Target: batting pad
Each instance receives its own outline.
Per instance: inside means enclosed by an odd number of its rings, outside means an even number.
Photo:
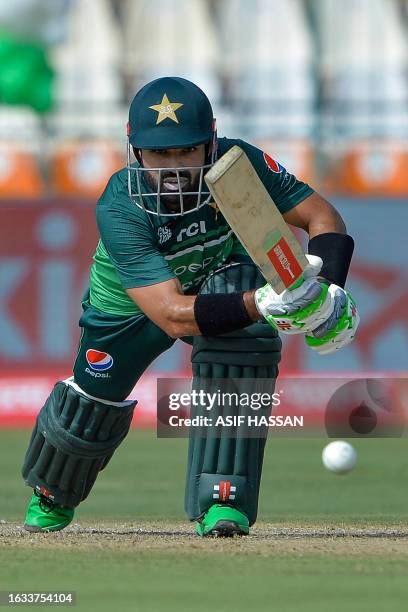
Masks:
[[[116,404],[93,398],[81,392],[78,387],[67,382],[58,382],[38,415],[23,465],[22,474],[26,484],[61,506],[73,508],[87,497],[100,471],[106,467],[115,450],[126,436],[129,430],[136,402],[123,402]]]
[[[199,520],[212,504],[224,503],[235,507],[246,514],[251,525],[256,519],[264,451],[267,435],[267,426],[250,431],[244,426],[231,426],[225,427],[190,427],[185,501],[185,510],[191,520]],[[262,322],[257,322],[242,330],[210,338],[200,336],[194,338],[192,357],[193,380],[191,389],[208,393],[244,393],[249,395],[265,391],[273,393],[280,357],[281,342],[275,329]],[[217,271],[208,278],[200,291],[224,293],[254,289],[266,283],[254,264],[232,264]],[[221,402],[216,402],[211,411],[213,421],[220,416],[231,415],[231,406],[227,407]],[[239,404],[232,408],[233,415],[246,417],[254,414],[250,407]],[[270,415],[270,407],[257,410],[257,415]],[[202,413],[202,408],[192,406],[192,417]]]

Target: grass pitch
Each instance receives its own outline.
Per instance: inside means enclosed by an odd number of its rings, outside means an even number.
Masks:
[[[347,476],[334,476],[322,468],[320,454],[326,440],[268,440],[258,522],[249,537],[230,540],[209,540],[196,537],[192,525],[184,518],[183,505],[186,440],[157,440],[153,432],[131,432],[105,471],[101,474],[91,495],[78,509],[72,526],[55,534],[30,534],[20,529],[30,492],[22,483],[19,472],[30,432],[2,431],[0,435],[1,482],[0,513],[0,590],[76,591],[76,610],[131,610],[147,612],[207,612],[212,608],[222,611],[344,611],[405,610],[408,593],[408,439],[353,440],[359,454],[358,468]]]

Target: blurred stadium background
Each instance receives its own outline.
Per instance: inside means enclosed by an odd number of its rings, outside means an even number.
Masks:
[[[97,238],[94,216],[95,202],[110,175],[125,164],[125,130],[129,100],[142,84],[159,76],[171,74],[187,77],[202,87],[213,102],[220,136],[242,137],[262,147],[298,177],[310,183],[338,207],[357,243],[349,284],[363,313],[357,341],[348,349],[326,359],[308,353],[300,337],[285,343],[281,372],[285,373],[406,372],[408,349],[408,285],[406,237],[408,217],[408,0],[137,0],[0,0],[0,425],[23,423],[32,420],[57,377],[69,376],[79,336],[80,297],[87,283],[88,269]],[[153,365],[136,392],[147,424],[155,407],[155,376],[189,371],[189,348],[179,342]]]

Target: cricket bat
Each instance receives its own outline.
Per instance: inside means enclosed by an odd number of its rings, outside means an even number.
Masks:
[[[234,146],[221,157],[205,175],[205,179],[211,194],[224,217],[254,262],[259,268],[265,279],[279,295],[286,289],[292,289],[303,281],[302,274],[308,263],[301,246],[283,218],[279,210],[262,183],[244,151],[239,146]]]

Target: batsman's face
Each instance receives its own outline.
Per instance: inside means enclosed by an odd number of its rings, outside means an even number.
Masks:
[[[161,172],[160,185],[159,184],[159,174],[158,170],[152,170],[145,173],[145,180],[155,192],[158,190],[166,195],[161,196],[165,203],[171,211],[176,212],[180,209],[180,201],[179,190],[181,186],[182,192],[197,191],[199,186],[200,172],[205,160],[205,145],[201,144],[194,147],[173,149],[155,150],[142,150],[141,154],[143,167],[147,169],[152,168],[160,168],[169,169]],[[187,210],[197,204],[197,195],[183,197],[184,207]],[[175,168],[179,169],[179,182],[177,177],[177,173],[173,170]],[[184,171],[183,168],[189,168]],[[197,170],[193,169],[197,166]]]

